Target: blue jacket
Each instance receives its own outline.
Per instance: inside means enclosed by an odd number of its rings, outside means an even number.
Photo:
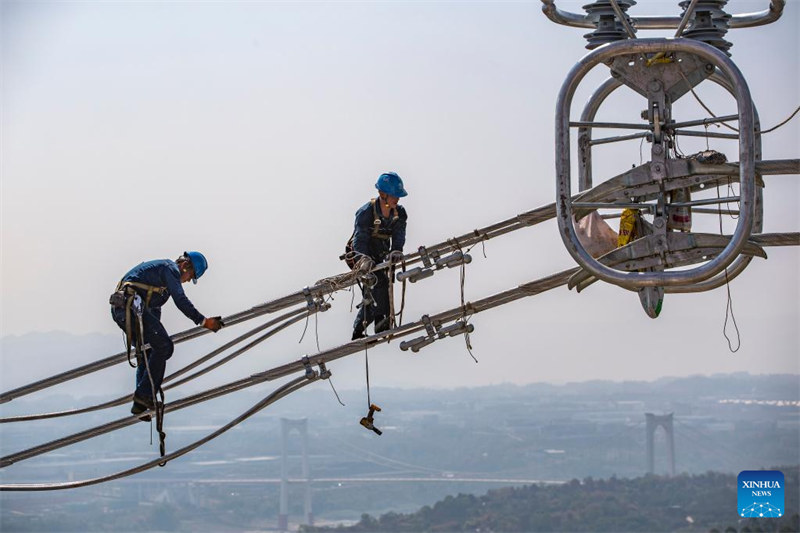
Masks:
[[[396,208],[396,216],[390,219],[383,216],[379,207],[374,208],[371,200],[356,211],[353,240],[353,248],[355,252],[367,255],[377,262],[382,262],[390,251],[402,251],[405,243],[406,236],[407,214],[404,208],[398,204]],[[379,233],[388,238],[373,237],[374,218],[376,212],[380,222]]]
[[[205,318],[193,305],[184,292],[182,288],[180,272],[176,262],[168,259],[162,259],[144,262],[131,269],[122,279],[122,281],[133,281],[153,286],[163,287],[167,289],[163,294],[153,293],[148,307],[160,318],[160,309],[172,296],[177,307],[184,315],[196,324],[200,324]],[[144,297],[145,292],[137,290]]]

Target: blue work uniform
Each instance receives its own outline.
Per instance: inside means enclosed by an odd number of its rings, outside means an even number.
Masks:
[[[407,212],[400,204],[390,212],[389,217],[384,217],[379,206],[379,198],[365,204],[356,212],[353,239],[353,249],[358,260],[359,254],[369,256],[376,264],[385,261],[391,251],[402,251],[406,240]],[[374,321],[376,325],[376,334],[388,328],[389,302],[389,279],[386,269],[374,272],[378,282],[372,289],[373,305],[360,307],[355,321],[353,338],[362,337],[368,324]],[[368,289],[362,286],[362,294]]]
[[[195,308],[182,289],[181,274],[176,261],[161,259],[141,263],[132,269],[122,278],[122,282],[130,281],[165,289],[161,293],[153,292],[143,312],[143,335],[142,344],[150,344],[147,361],[155,390],[159,389],[163,380],[167,360],[173,355],[174,345],[161,322],[161,307],[172,297],[179,310],[188,318],[198,325],[206,318]],[[135,396],[151,401],[153,394],[145,363],[137,365]],[[122,330],[126,331],[126,320],[124,307],[111,307],[112,318]],[[147,291],[136,287],[137,293],[146,301]],[[137,337],[139,335],[138,326],[133,326],[132,330]]]

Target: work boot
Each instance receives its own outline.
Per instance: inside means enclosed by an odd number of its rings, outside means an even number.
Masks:
[[[380,333],[389,329],[390,323],[390,317],[387,316],[380,319],[376,319],[375,324],[375,332],[376,334]]]
[[[355,328],[353,332],[351,339],[352,341],[356,340],[361,339],[366,337],[366,335],[362,329],[358,328]]]
[[[152,399],[146,399],[141,397],[134,394],[133,397],[133,404],[130,412],[134,415],[139,415],[155,408]],[[147,422],[151,420],[150,415],[146,415],[139,416],[139,419]]]

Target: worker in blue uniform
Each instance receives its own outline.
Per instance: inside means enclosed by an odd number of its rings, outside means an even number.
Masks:
[[[398,204],[399,199],[408,195],[402,180],[395,172],[380,174],[375,185],[378,190],[378,197],[365,204],[356,212],[352,245],[356,268],[366,275],[376,264],[389,260],[396,262],[402,259],[406,237],[407,213],[403,206]],[[368,283],[362,284],[363,301],[354,324],[352,340],[366,337],[365,329],[374,321],[376,334],[386,330],[390,327],[389,275],[386,269],[374,270],[374,286],[370,288]]]
[[[207,260],[200,252],[188,251],[174,261],[166,259],[154,260],[141,263],[125,274],[111,298],[111,313],[115,322],[126,334],[129,353],[132,342],[138,347],[149,344],[144,360],[141,350],[137,350],[136,386],[133,398],[132,414],[139,414],[154,407],[154,395],[159,389],[163,380],[167,361],[173,354],[174,344],[161,322],[161,307],[172,297],[179,310],[194,323],[215,332],[225,325],[219,316],[207,318],[196,309],[183,291],[182,284],[191,280],[195,284],[208,268]]]

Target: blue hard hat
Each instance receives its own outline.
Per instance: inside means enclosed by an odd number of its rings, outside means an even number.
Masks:
[[[194,276],[192,281],[195,285],[197,283],[197,279],[201,277],[208,268],[208,263],[206,259],[202,253],[195,251],[184,252],[184,255],[189,258],[192,264],[194,272]]]
[[[375,186],[379,191],[392,196],[398,197],[405,197],[408,193],[404,188],[402,179],[394,172],[388,172],[380,175],[375,185]]]

